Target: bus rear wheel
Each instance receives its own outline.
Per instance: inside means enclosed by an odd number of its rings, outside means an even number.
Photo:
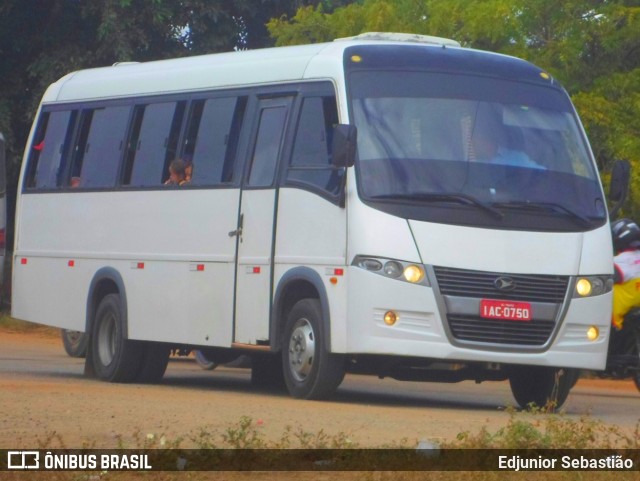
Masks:
[[[97,310],[91,337],[92,360],[95,373],[99,379],[111,382],[130,382],[136,379],[140,371],[143,353],[138,344],[125,338],[121,303],[120,296],[116,294],[109,294],[101,300]]]
[[[343,356],[330,353],[323,334],[321,308],[318,299],[303,299],[295,304],[288,315],[284,334],[282,359],[284,378],[288,391],[293,397],[305,399],[322,399],[331,395],[343,380],[345,372],[344,360]]]
[[[536,366],[519,366],[512,369],[509,375],[509,380],[513,396],[521,408],[526,409],[533,405],[549,411],[555,411],[563,405],[576,381],[579,373],[577,369],[555,368]]]

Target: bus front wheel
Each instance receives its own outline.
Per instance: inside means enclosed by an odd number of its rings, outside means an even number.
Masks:
[[[142,353],[136,342],[125,339],[120,296],[116,294],[109,294],[102,299],[97,309],[91,337],[92,358],[94,370],[98,378],[110,382],[132,382],[139,373],[142,359]]]
[[[526,409],[532,405],[551,411],[559,409],[565,402],[571,389],[577,379],[578,373],[577,369],[555,368],[536,366],[519,366],[513,368],[508,376],[513,396],[521,408]]]
[[[323,335],[321,307],[318,299],[303,299],[295,304],[288,314],[284,336],[282,361],[285,381],[288,391],[293,397],[305,399],[321,399],[330,396],[343,380],[345,372],[343,356],[330,353]]]

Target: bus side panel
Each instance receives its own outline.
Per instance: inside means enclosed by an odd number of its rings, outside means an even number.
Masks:
[[[280,280],[285,273],[293,267],[306,266],[316,271],[323,280],[329,302],[331,326],[331,352],[345,352],[346,346],[346,277],[347,271],[344,267],[346,263],[346,210],[313,193],[301,189],[291,188],[281,188],[278,209],[275,256],[275,273],[274,286],[278,286]],[[333,276],[337,279],[336,285],[329,282]],[[335,275],[337,269],[342,269],[342,275]]]
[[[73,330],[84,331],[85,327],[86,307],[86,300],[91,279],[87,269],[76,265],[76,261],[70,266],[71,258],[63,257],[49,257],[26,255],[17,252],[14,257],[12,288],[12,316],[18,319]]]
[[[232,297],[233,263],[192,261],[188,262],[162,261],[145,262],[144,269],[133,268],[131,262],[119,263],[124,276],[124,281],[127,291],[129,338],[133,339],[213,346],[229,347],[231,343],[232,327]]]
[[[16,249],[15,290],[13,312],[18,318],[71,329],[84,330],[89,285],[98,269],[112,267],[121,274],[127,291],[129,336],[138,339],[230,346],[236,243],[227,233],[237,227],[239,189],[186,190],[169,188],[148,192],[139,191],[22,195],[21,218]]]

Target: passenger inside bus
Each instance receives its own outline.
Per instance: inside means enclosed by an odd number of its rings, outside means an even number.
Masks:
[[[187,179],[187,166],[185,162],[180,159],[175,159],[169,166],[169,177],[164,183],[164,185],[181,186],[188,184],[191,178]]]

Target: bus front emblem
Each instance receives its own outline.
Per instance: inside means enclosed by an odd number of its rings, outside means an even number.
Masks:
[[[499,277],[494,281],[494,285],[498,290],[505,291],[509,291],[514,290],[516,286],[515,282],[512,278],[508,277]]]

